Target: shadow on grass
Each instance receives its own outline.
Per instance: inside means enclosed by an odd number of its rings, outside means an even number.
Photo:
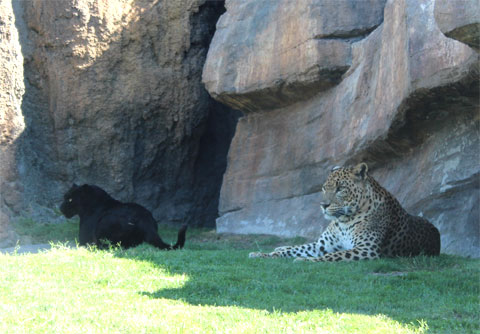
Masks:
[[[436,332],[450,332],[455,329],[473,333],[480,328],[477,315],[479,311],[479,261],[445,255],[436,258],[420,257],[405,259],[387,259],[349,263],[292,263],[292,259],[248,259],[248,252],[256,250],[253,246],[249,250],[216,248],[215,243],[206,243],[207,250],[199,250],[202,246],[194,242],[185,250],[165,253],[159,252],[146,245],[116,253],[121,257],[151,262],[173,275],[184,274],[189,278],[182,287],[173,289],[161,289],[154,292],[142,291],[138,293],[153,298],[179,300],[194,305],[230,306],[280,312],[294,312],[329,309],[335,312],[374,315],[382,314],[401,323],[419,326],[418,320],[424,319]]]

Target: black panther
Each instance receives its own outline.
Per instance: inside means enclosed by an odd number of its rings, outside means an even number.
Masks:
[[[125,248],[133,247],[142,243],[146,242],[162,250],[172,250],[184,247],[187,225],[183,225],[179,230],[176,244],[172,246],[162,241],[157,231],[158,226],[150,211],[138,204],[134,203],[123,203],[113,198],[98,186],[85,184],[81,186],[74,184],[65,194],[63,202],[60,207],[60,210],[65,217],[70,218],[76,215],[80,216],[79,239],[79,244],[82,245],[92,244],[101,247],[105,246],[103,240],[106,240],[112,244],[119,244]]]

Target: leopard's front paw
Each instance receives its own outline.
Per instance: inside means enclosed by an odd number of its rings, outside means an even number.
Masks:
[[[249,258],[259,258],[263,257],[263,253],[259,252],[252,252],[250,253],[249,254]]]

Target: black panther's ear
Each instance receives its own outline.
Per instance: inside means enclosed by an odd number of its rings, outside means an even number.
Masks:
[[[358,178],[361,180],[364,180],[367,175],[368,171],[368,167],[366,163],[360,163],[353,168],[353,174]]]

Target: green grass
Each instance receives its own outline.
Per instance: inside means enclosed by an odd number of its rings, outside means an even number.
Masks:
[[[68,220],[64,223],[52,224],[54,223],[39,223],[30,218],[19,218],[13,226],[15,231],[19,236],[19,244],[34,243],[39,243],[60,242],[73,241],[78,235],[79,222],[76,218]]]
[[[268,250],[279,245],[303,242],[301,238],[287,240],[274,237],[218,235],[211,231],[198,229],[188,231],[186,248],[180,251],[160,252],[146,244],[127,250],[70,249],[58,246],[47,252],[24,255],[0,255],[0,333],[350,333],[477,333],[480,329],[480,281],[479,260],[443,255],[436,258],[420,257],[408,259],[390,259],[349,263],[294,263],[287,259],[247,259],[249,251]],[[161,236],[167,241],[174,242],[176,229],[162,228]]]

